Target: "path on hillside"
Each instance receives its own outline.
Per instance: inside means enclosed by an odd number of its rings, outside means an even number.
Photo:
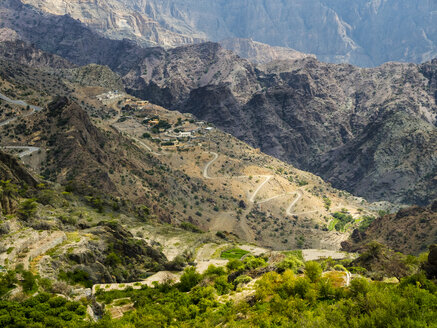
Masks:
[[[277,195],[267,199],[259,201],[256,201],[256,196],[263,188],[275,175],[257,175],[255,176],[250,176],[253,178],[265,178],[265,180],[260,184],[258,186],[249,198],[249,201],[252,203],[262,204],[271,201],[275,199],[293,194],[289,192],[283,194]],[[209,152],[213,155],[213,159],[208,162],[205,166],[203,170],[203,177],[210,180],[215,179],[228,179],[251,178],[248,176],[221,177],[211,177],[208,172],[211,165],[218,159],[219,155],[215,152]],[[298,189],[297,193],[297,197],[292,201],[286,211],[286,216],[305,214],[317,212],[318,211],[314,211],[299,213],[292,213],[291,210],[302,197],[303,195],[303,190]]]
[[[14,100],[0,93],[0,99],[13,104],[18,105],[25,107],[29,106],[31,110],[30,112],[21,117],[27,117],[33,114],[42,110],[42,108],[38,106],[28,104],[22,100]],[[17,155],[22,158],[40,150],[40,147],[28,146],[0,146],[0,148],[5,149],[12,149],[23,150]],[[0,122],[0,127],[5,126],[17,120],[17,117],[13,117],[15,118],[8,119],[4,121]]]
[[[5,149],[12,149],[23,150],[17,155],[21,158],[22,158],[40,150],[40,147],[26,146],[0,146],[0,148]]]

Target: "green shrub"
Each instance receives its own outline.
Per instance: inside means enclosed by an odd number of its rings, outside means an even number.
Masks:
[[[35,290],[36,286],[36,279],[34,275],[31,272],[27,271],[23,271],[22,274],[23,279],[21,283],[22,285],[23,291],[27,292],[31,292]]]
[[[229,271],[231,272],[235,271],[239,271],[244,270],[245,266],[243,262],[241,260],[237,259],[230,259],[226,266]]]
[[[78,269],[73,270],[75,271],[67,271],[69,272],[60,271],[59,276],[60,279],[74,284],[80,284],[87,288],[91,288],[93,284],[93,282],[91,281],[89,273],[85,271]]]
[[[266,265],[266,261],[262,258],[261,257],[247,256],[244,260],[243,262],[245,266],[245,269],[251,270],[255,269],[259,267],[262,267]]]
[[[234,288],[233,284],[229,283],[228,284],[227,277],[225,276],[220,276],[216,278],[214,284],[214,288],[218,291],[216,292],[220,295],[228,294],[227,293]]]
[[[202,233],[203,231],[196,226],[189,222],[182,222],[180,225],[181,228],[187,231],[189,231],[197,233]]]
[[[226,235],[221,231],[217,231],[216,234],[216,236],[222,239],[226,239]]]
[[[105,262],[106,264],[111,266],[114,267],[121,263],[122,263],[122,261],[119,256],[115,253],[114,252],[110,252],[107,256],[105,260]]]
[[[210,265],[209,265],[207,269],[204,273],[204,276],[221,276],[226,275],[226,272],[224,268],[222,267],[218,267],[212,264]]]
[[[235,286],[241,285],[242,284],[246,284],[250,282],[251,280],[252,282],[252,278],[246,275],[240,275],[242,276],[238,276],[233,282]]]
[[[189,267],[184,270],[184,272],[180,279],[179,288],[181,291],[186,292],[190,291],[191,289],[199,283],[201,279],[201,274],[197,273],[195,268],[193,267]]]
[[[295,273],[297,273],[298,269],[304,266],[304,265],[303,261],[302,261],[295,256],[291,255],[292,256],[289,256],[284,260],[277,265],[278,268],[282,270],[286,270],[289,269],[293,271]]]

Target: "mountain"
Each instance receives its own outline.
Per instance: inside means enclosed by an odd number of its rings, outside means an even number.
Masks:
[[[203,44],[168,50],[157,50],[154,55],[145,58],[139,69],[131,70],[124,78],[126,89],[132,94],[180,111],[190,112],[273,156],[320,175],[334,185],[371,200],[387,200],[398,202],[425,204],[436,197],[436,121],[435,74],[436,60],[420,65],[390,63],[373,69],[362,69],[348,65],[325,64],[311,58],[294,61],[280,61],[261,66],[254,66],[213,44]]]
[[[71,68],[75,66],[75,65],[61,57],[47,53],[33,47],[28,43],[24,42],[20,40],[14,40],[12,41],[8,41],[0,42],[0,56],[8,59],[8,60],[36,67],[41,66],[45,67],[60,68]]]
[[[54,0],[52,1],[23,1],[23,3],[31,5],[48,13],[62,16],[67,15],[82,22],[93,30],[109,38],[118,40],[127,39],[133,40],[145,46],[154,46],[171,47],[178,45],[197,43],[206,41],[205,37],[198,34],[193,34],[191,29],[180,29],[165,23],[155,10],[154,4],[143,1],[139,2],[125,1],[88,1],[80,2],[72,1]]]
[[[74,327],[165,326],[198,327],[234,326],[243,327],[288,325],[295,326],[385,326],[402,321],[421,328],[436,322],[437,224],[435,194],[437,63],[434,59],[421,65],[390,63],[370,70],[346,65],[323,64],[310,55],[296,54],[299,58],[277,60],[285,50],[239,39],[232,44],[246,59],[212,42],[167,49],[158,47],[146,49],[129,40],[109,40],[70,17],[41,12],[16,0],[0,2],[0,133],[0,327]],[[374,199],[392,199],[397,202],[432,203],[426,207],[394,205],[387,202],[370,203],[343,190],[336,189],[316,175],[297,168],[289,163],[319,171],[340,185]],[[223,131],[224,129],[251,143],[254,147]],[[288,161],[269,156],[263,150]],[[358,255],[339,250],[358,251]]]
[[[357,217],[386,206],[382,204],[369,205],[364,200],[334,189],[319,178],[266,155],[227,134],[194,119],[192,115],[173,112],[148,102],[142,103],[122,91],[112,89],[119,86],[119,77],[108,68],[94,64],[82,67],[57,69],[37,64],[33,67],[2,59],[4,63],[0,72],[0,92],[22,101],[39,100],[40,110],[32,112],[18,106],[14,107],[7,101],[0,102],[0,107],[8,118],[15,119],[3,124],[0,133],[3,147],[21,157],[23,161],[50,182],[62,185],[70,192],[86,197],[87,202],[98,209],[111,208],[123,208],[143,220],[176,225],[187,225],[193,229],[228,233],[247,241],[275,249],[284,249],[296,245],[335,249],[347,238],[349,230],[328,229],[332,213],[345,209]],[[160,127],[152,128],[156,118],[160,121]],[[182,138],[178,135],[181,131],[187,135]],[[225,49],[222,54],[233,54]]]
[[[417,1],[409,0],[361,0],[352,2],[344,0],[295,0],[291,1],[275,0],[239,0],[235,1],[219,0],[205,0],[200,2],[192,0],[120,0],[98,1],[36,0],[25,0],[24,2],[52,14],[67,15],[79,20],[94,30],[108,37],[118,39],[128,38],[148,46],[153,45],[171,47],[208,40],[213,41],[236,38],[247,38],[274,46],[293,48],[301,52],[314,54],[322,61],[339,63],[346,62],[361,66],[378,66],[387,61],[422,62],[430,60],[437,55],[437,24],[436,17],[437,5],[434,0]]]
[[[395,63],[388,63],[372,69],[364,69],[345,64],[339,65],[322,63],[311,57],[291,61],[281,60],[257,66],[212,42],[166,50],[162,48],[141,48],[131,42],[105,39],[68,16],[56,16],[39,12],[14,0],[6,0],[0,12],[3,24],[16,31],[20,38],[44,50],[61,56],[78,65],[93,63],[106,65],[121,76],[124,86],[129,93],[167,108],[195,114],[200,119],[212,122],[218,127],[268,154],[320,175],[336,187],[344,189],[373,201],[379,200],[424,205],[436,198],[436,167],[434,153],[436,136],[436,60],[419,65]]]

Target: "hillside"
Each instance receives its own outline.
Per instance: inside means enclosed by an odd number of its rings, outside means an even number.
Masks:
[[[43,11],[17,0],[0,1],[0,327],[112,328],[157,327],[433,327],[437,321],[437,59],[420,64],[389,63],[369,69],[318,62],[315,56],[242,38],[226,41],[226,46],[208,42],[168,49],[141,47],[152,42],[171,44],[199,42],[198,28],[207,29],[196,14],[209,15],[219,8],[257,10],[260,33],[265,25],[265,12],[286,14],[291,7],[297,15],[310,8],[323,10],[328,35],[332,16],[341,28],[357,14],[366,17],[360,1],[351,4],[356,14],[340,20],[343,1],[216,1],[204,0],[191,7],[191,0],[116,0],[103,1],[25,0]],[[391,0],[367,2],[377,16]],[[217,36],[232,22],[216,20]],[[69,16],[58,14],[64,11],[82,17],[83,23]],[[361,54],[360,49],[350,40],[350,45]]]
[[[385,215],[371,222],[368,227],[355,230],[352,234],[349,240],[342,243],[343,249],[347,251],[355,251],[360,250],[368,243],[372,241],[377,241],[396,251],[408,254],[418,254],[427,250],[428,246],[436,242],[437,228],[437,203],[435,202],[427,207],[411,207],[399,210],[397,213]]]
[[[395,202],[425,204],[436,197],[435,188],[436,163],[433,154],[436,147],[436,128],[435,69],[436,61],[419,66],[402,64],[387,64],[374,69],[360,69],[352,66],[323,64],[311,58],[290,62],[275,62],[262,66],[254,66],[213,44],[203,44],[166,51],[157,51],[142,62],[140,71],[132,70],[123,78],[128,92],[170,108],[192,113],[273,156],[320,175],[335,186],[372,200],[389,200]]]
[[[1,13],[4,22],[24,39],[47,51],[54,52],[79,65],[93,63],[104,64],[122,76],[125,89],[131,94],[170,109],[195,114],[197,118],[211,122],[221,129],[275,157],[321,176],[335,186],[372,201],[387,200],[392,202],[424,205],[435,199],[436,167],[433,151],[435,147],[436,91],[435,60],[421,65],[390,63],[371,69],[362,69],[348,65],[324,64],[312,58],[290,61],[276,61],[269,64],[255,65],[212,43],[176,48],[167,51],[161,48],[140,48],[131,42],[105,39],[68,17],[40,13],[13,0],[8,0]],[[31,24],[23,24],[13,19],[17,15],[23,18],[32,17]]]
[[[59,92],[69,95],[46,101],[44,108],[4,125],[2,133],[2,144],[12,151],[28,149],[26,155],[18,152],[19,156],[47,179],[59,183],[79,193],[102,198],[103,204],[128,207],[140,216],[155,218],[159,221],[177,224],[188,222],[204,230],[223,231],[236,234],[241,239],[276,249],[285,249],[299,245],[303,247],[337,249],[354,225],[337,231],[329,226],[333,212],[345,209],[358,219],[368,207],[366,201],[334,189],[317,177],[266,155],[227,134],[196,120],[191,115],[172,112],[147,102],[143,103],[122,92],[115,93],[107,87],[116,85],[117,78],[107,72],[103,75],[101,67],[93,65],[72,70],[80,72],[79,79],[72,79],[71,68],[49,76],[53,84],[58,83]],[[4,75],[3,87],[8,86],[3,92],[32,101],[39,89],[50,86],[49,81],[43,85],[23,85],[26,74],[31,77],[44,71],[42,67],[20,69],[9,61],[9,71],[18,70],[22,75]],[[107,77],[98,84],[85,85],[96,74]],[[25,88],[26,93],[18,92]]]
[[[234,38],[220,41],[219,44],[224,48],[230,50],[239,56],[248,60],[256,64],[265,64],[273,61],[282,60],[294,60],[309,57],[315,58],[315,55],[307,54],[289,48],[281,47],[275,47],[264,43],[253,41],[252,39]]]

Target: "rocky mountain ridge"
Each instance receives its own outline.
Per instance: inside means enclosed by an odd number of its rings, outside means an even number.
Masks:
[[[51,14],[68,15],[79,20],[94,30],[108,37],[118,39],[128,38],[148,46],[158,46],[171,47],[204,41],[218,41],[235,38],[248,38],[274,46],[289,47],[305,53],[315,54],[320,60],[337,63],[346,62],[361,66],[376,66],[388,61],[414,62],[418,63],[430,60],[437,55],[437,23],[436,19],[437,3],[433,0],[420,1],[404,0],[400,2],[396,0],[361,0],[352,2],[344,0],[296,0],[290,1],[272,0],[239,0],[235,1],[219,0],[205,0],[201,1],[187,0],[120,0],[98,1],[36,0],[24,0],[24,2]]]
[[[142,102],[122,92],[110,89],[118,83],[117,75],[108,73],[109,68],[93,65],[71,69],[58,69],[39,67],[32,68],[4,59],[6,75],[0,70],[0,89],[15,99],[34,99],[38,93],[61,94],[55,99],[40,98],[42,109],[11,121],[0,130],[2,145],[12,148],[27,147],[32,149],[28,155],[18,155],[49,181],[63,185],[70,192],[88,197],[88,202],[97,208],[126,208],[141,219],[178,225],[187,224],[190,229],[220,231],[234,234],[245,240],[280,249],[297,244],[334,248],[347,237],[347,233],[327,228],[330,210],[326,207],[324,199],[330,198],[332,212],[346,208],[356,215],[363,215],[357,210],[369,207],[369,213],[375,211],[364,200],[334,189],[312,174],[303,172],[253,149],[229,135],[195,120],[192,116],[169,111],[147,102]],[[280,231],[289,229],[288,237],[278,238]],[[43,82],[34,81],[34,76],[43,77]],[[272,222],[261,230],[261,222]],[[93,81],[94,76],[102,76],[102,81]],[[155,129],[156,119],[163,122]],[[4,103],[4,111],[12,111]],[[75,78],[71,72],[81,72]],[[20,115],[19,110],[10,115]],[[188,136],[182,138],[179,131]],[[293,219],[283,219],[284,215]]]

